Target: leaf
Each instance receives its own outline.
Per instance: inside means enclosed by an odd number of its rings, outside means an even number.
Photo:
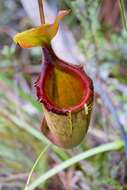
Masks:
[[[22,48],[29,48],[38,46],[42,46],[44,47],[48,45],[50,45],[51,41],[55,36],[58,30],[60,20],[61,21],[68,13],[69,15],[70,10],[60,10],[53,24],[44,24],[38,27],[22,32],[15,35],[13,39],[15,43],[19,44]]]
[[[60,172],[73,165],[81,161],[82,160],[89,158],[95,155],[109,151],[118,150],[122,148],[123,148],[124,144],[124,142],[120,140],[118,140],[113,142],[105,144],[104,144],[94,148],[91,148],[91,149],[81,153],[61,163],[53,168],[49,170],[44,174],[43,174],[34,181],[32,183],[28,188],[28,190],[32,190],[36,188],[41,184],[42,184],[47,180]]]

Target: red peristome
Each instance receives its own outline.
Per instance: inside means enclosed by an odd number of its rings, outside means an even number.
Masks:
[[[42,103],[43,103],[47,110],[57,114],[65,115],[70,112],[77,112],[83,108],[85,104],[87,104],[88,103],[90,98],[93,97],[93,88],[92,81],[83,70],[82,68],[78,66],[70,65],[64,61],[58,58],[53,51],[52,48],[43,48],[44,56],[44,63],[42,63],[42,69],[39,77],[36,83],[35,84],[37,90],[37,94],[38,100]],[[52,74],[52,71],[56,66],[60,68],[63,71],[69,74],[74,76],[81,83],[83,90],[83,95],[79,102],[76,105],[68,107],[69,108],[62,108],[58,106],[55,105],[54,102],[49,99],[45,91],[45,86],[47,78]]]

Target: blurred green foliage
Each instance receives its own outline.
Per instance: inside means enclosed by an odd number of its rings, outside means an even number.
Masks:
[[[3,25],[16,30],[20,30],[22,26],[28,28],[30,23],[23,8],[18,0],[14,1],[5,0],[0,2],[0,189],[13,190],[22,190],[24,188],[28,174],[35,160],[47,143],[46,139],[42,135],[39,128],[43,115],[41,106],[36,100],[35,90],[33,85],[37,78],[40,67],[41,51],[39,48],[28,50],[22,50],[15,46],[12,42],[10,31],[1,32]],[[120,119],[126,128],[127,118],[127,75],[127,33],[122,29],[118,32],[109,31],[111,39],[107,39],[99,18],[99,13],[102,1],[98,0],[94,1],[90,0],[78,0],[72,1],[64,0],[59,2],[60,7],[72,8],[72,14],[66,20],[68,27],[72,32],[82,53],[86,60],[86,67],[89,74],[94,78],[98,77],[106,84],[106,89],[109,93]],[[57,178],[53,178],[44,186],[39,189],[54,190],[70,189],[74,190],[106,190],[110,189],[119,190],[127,183],[127,173],[126,168],[127,164],[124,155],[123,150],[120,151],[100,154],[90,158],[86,161],[82,161],[71,168],[59,174]],[[48,168],[52,167],[57,163],[61,163],[69,158],[95,146],[111,141],[119,139],[120,137],[119,131],[115,129],[112,115],[105,106],[99,95],[95,96],[95,106],[92,118],[91,129],[87,137],[81,145],[74,150],[66,151],[60,149],[54,146],[51,147],[49,152],[43,156],[34,173],[32,180],[46,172]],[[69,177],[68,184],[66,182]]]

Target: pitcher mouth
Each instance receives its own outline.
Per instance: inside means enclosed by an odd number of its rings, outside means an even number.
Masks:
[[[92,97],[93,89],[92,81],[91,80],[83,70],[78,66],[73,66],[68,64],[62,60],[58,59],[58,63],[52,64],[48,65],[48,63],[42,71],[46,70],[45,71],[42,75],[42,72],[41,75],[36,83],[37,93],[38,98],[40,102],[44,104],[45,108],[49,111],[51,111],[57,114],[60,114],[65,115],[70,112],[77,112],[82,109],[83,109],[84,105],[88,103],[89,102],[89,98]]]

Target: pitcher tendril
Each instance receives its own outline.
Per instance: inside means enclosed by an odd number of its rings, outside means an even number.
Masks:
[[[39,10],[41,23],[42,24],[46,23],[45,22],[44,10],[43,5],[43,1],[45,0],[38,0]]]

